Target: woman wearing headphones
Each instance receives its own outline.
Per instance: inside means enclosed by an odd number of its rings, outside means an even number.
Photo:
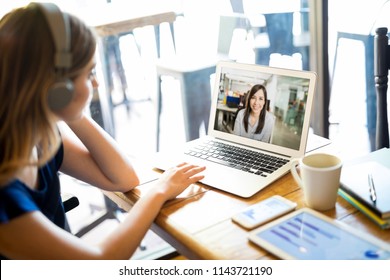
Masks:
[[[118,228],[101,244],[95,247],[88,245],[67,231],[67,223],[60,195],[58,170],[105,190],[126,192],[138,185],[139,180],[131,164],[107,133],[82,112],[89,101],[92,88],[98,85],[93,73],[96,42],[92,32],[76,17],[63,13],[53,4],[33,3],[23,8],[17,9],[4,16],[0,22],[0,258],[5,259],[130,259],[164,203],[180,194],[185,188],[203,178],[199,173],[205,168],[183,163],[165,172],[149,193],[138,201]],[[58,125],[59,121],[69,128],[64,130]]]

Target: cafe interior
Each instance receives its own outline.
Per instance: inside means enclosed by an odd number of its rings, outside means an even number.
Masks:
[[[56,4],[63,10],[77,15],[95,30],[98,40],[96,71],[100,86],[94,93],[89,110],[92,117],[110,134],[115,138],[130,158],[144,159],[158,151],[171,149],[207,133],[209,107],[208,103],[212,95],[215,81],[215,65],[218,60],[226,60],[317,72],[317,85],[313,103],[310,133],[329,139],[345,159],[368,153],[376,149],[377,97],[375,86],[374,59],[374,38],[378,27],[390,27],[390,0],[384,0],[212,0],[142,0],[55,0]],[[80,205],[68,213],[71,228],[75,232],[94,223],[82,236],[89,242],[97,242],[120,221],[121,211],[110,203],[100,191],[85,185],[81,190],[75,186],[82,183],[64,177],[65,186],[80,199]],[[304,87],[289,91],[283,114],[274,103],[273,112],[292,131],[299,128],[299,106],[292,106],[304,100]],[[154,259],[174,255],[175,250],[151,232],[145,238],[134,258]],[[0,17],[12,9],[26,4],[31,1],[10,1],[0,0]],[[186,103],[201,103],[200,110],[184,110]],[[228,116],[224,116],[225,130],[232,130],[232,123]],[[236,83],[230,88],[231,92],[245,91]],[[203,92],[192,100],[187,96]],[[226,102],[227,95],[219,97]],[[100,222],[94,224],[97,217]]]

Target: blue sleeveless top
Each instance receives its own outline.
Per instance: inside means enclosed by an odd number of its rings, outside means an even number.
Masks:
[[[54,157],[47,163],[38,170],[38,189],[33,190],[28,187],[22,182],[18,180],[11,181],[8,185],[0,187],[0,223],[3,224],[24,214],[34,211],[40,211],[51,221],[58,226],[64,229],[69,230],[60,194],[60,182],[58,172],[63,160],[63,146],[62,144]],[[0,255],[0,260],[5,257]]]

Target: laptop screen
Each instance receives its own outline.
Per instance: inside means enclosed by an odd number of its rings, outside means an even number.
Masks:
[[[243,64],[232,62],[220,62],[216,70],[215,82],[210,123],[209,128],[209,134],[231,141],[292,156],[298,156],[304,153],[306,145],[315,80],[315,74],[312,72],[292,70],[253,65]]]

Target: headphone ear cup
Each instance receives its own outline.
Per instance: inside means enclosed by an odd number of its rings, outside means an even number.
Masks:
[[[48,102],[49,108],[53,111],[57,111],[62,109],[66,107],[71,101],[73,97],[74,93],[74,86],[72,81],[68,79],[64,79],[55,83],[49,90],[48,93]]]

